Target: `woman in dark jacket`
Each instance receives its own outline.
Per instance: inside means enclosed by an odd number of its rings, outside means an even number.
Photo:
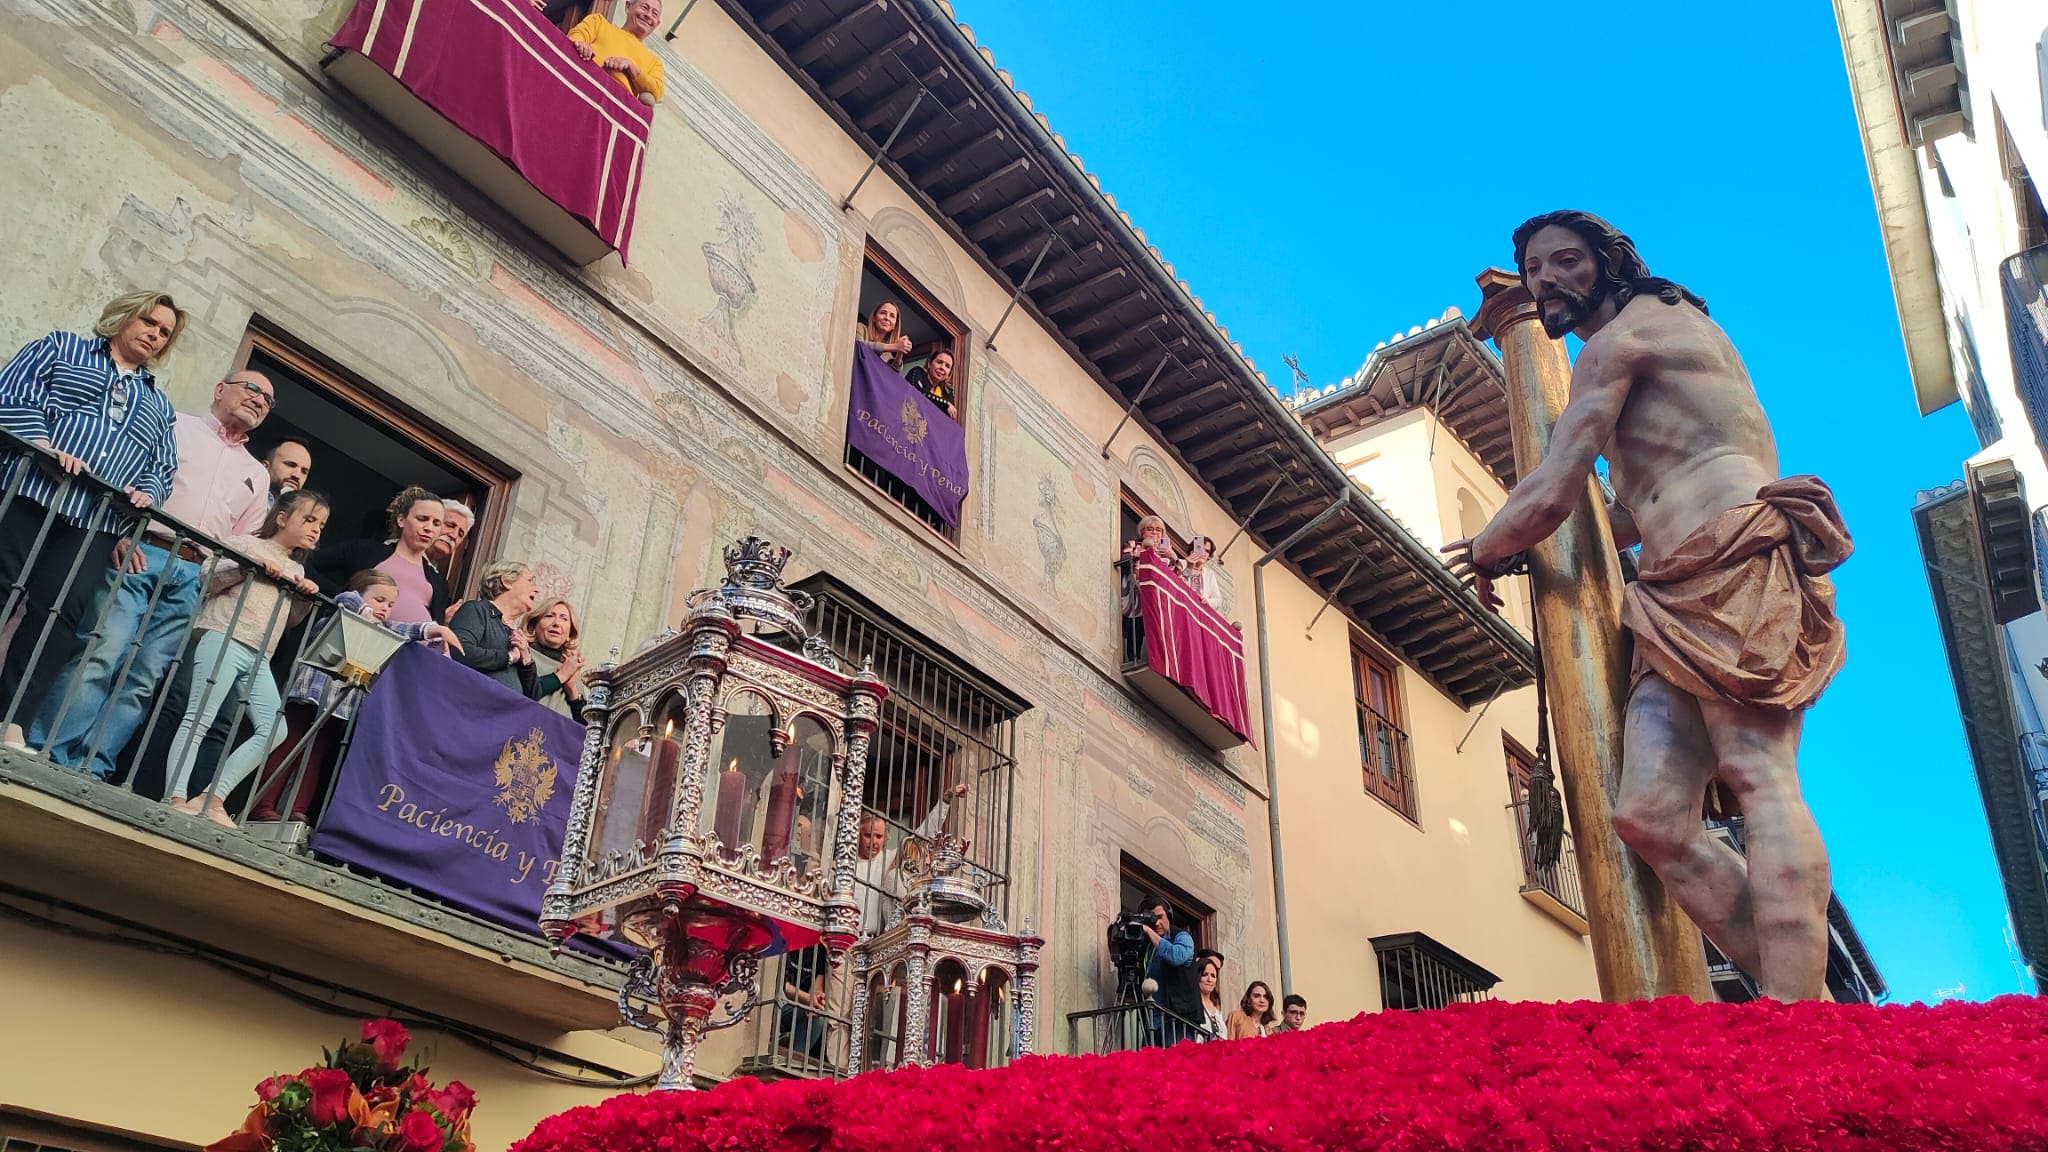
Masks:
[[[332,596],[342,591],[359,571],[376,570],[392,576],[400,593],[388,617],[392,622],[442,624],[453,598],[445,577],[425,560],[428,550],[445,527],[441,499],[422,487],[410,487],[401,491],[388,507],[390,539],[381,542],[360,538],[316,549],[306,566],[323,593]]]
[[[456,611],[450,625],[461,645],[461,651],[452,655],[459,661],[532,700],[540,699],[539,677],[530,648],[530,639],[522,624],[538,598],[538,588],[530,567],[515,561],[497,561],[485,567],[480,580],[482,599],[464,602]]]

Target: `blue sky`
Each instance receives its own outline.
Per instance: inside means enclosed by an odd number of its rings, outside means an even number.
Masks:
[[[1546,5],[1311,3],[1270,8],[1271,19],[1216,1],[955,0],[958,13],[1272,381],[1287,379],[1281,356],[1293,352],[1318,386],[1352,373],[1375,344],[1454,305],[1476,309],[1475,273],[1511,261],[1510,229],[1538,211],[1576,206],[1608,217],[1633,236],[1651,269],[1701,293],[1743,354],[1777,431],[1785,471],[1818,473],[1834,486],[1859,549],[1837,576],[1850,663],[1809,719],[1802,762],[1806,790],[1830,845],[1838,890],[1898,1000],[1989,996],[2023,989],[2007,946],[2004,904],[1909,516],[1916,492],[1952,481],[1975,446],[1959,405],[1924,419],[1916,414],[1835,28],[1827,4],[1785,5],[1766,21],[1641,2]]]

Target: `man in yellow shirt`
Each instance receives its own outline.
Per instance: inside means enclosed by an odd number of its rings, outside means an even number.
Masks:
[[[660,101],[664,92],[663,66],[659,59],[643,42],[656,26],[662,11],[661,0],[629,0],[624,27],[614,26],[601,15],[593,13],[575,26],[568,35],[583,60],[594,62],[617,78],[631,93],[649,103]]]

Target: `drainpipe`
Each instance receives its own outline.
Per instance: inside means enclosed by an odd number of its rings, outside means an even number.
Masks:
[[[1349,503],[1353,493],[1348,489],[1315,517],[1264,554],[1253,565],[1256,625],[1258,635],[1260,684],[1269,821],[1269,842],[1271,850],[1282,997],[1292,992],[1291,957],[1281,840],[1280,801],[1272,689],[1264,576],[1264,565],[1279,557]]]

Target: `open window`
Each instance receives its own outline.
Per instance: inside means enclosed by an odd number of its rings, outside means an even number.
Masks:
[[[271,380],[278,398],[273,411],[250,436],[250,451],[261,459],[287,439],[304,444],[312,459],[306,487],[327,496],[331,506],[328,540],[387,538],[386,507],[399,490],[415,484],[469,507],[474,517],[472,530],[450,559],[444,573],[459,595],[499,538],[515,473],[367,382],[355,378],[281,332],[259,323],[244,336],[235,367],[261,372]]]
[[[967,327],[884,251],[870,242],[862,272],[856,334],[871,333],[875,312],[885,304],[894,304],[898,317],[898,331],[912,343],[909,351],[889,354],[890,366],[938,403],[940,394],[950,394],[951,419],[958,423],[967,413]],[[846,465],[948,541],[957,542],[959,532],[927,499],[872,455],[849,443],[845,458]],[[951,359],[948,365],[933,364],[942,351]]]
[[[1120,488],[1120,507],[1118,552],[1125,543],[1138,540],[1138,525],[1147,516],[1154,514],[1153,509],[1127,488]],[[1166,528],[1167,537],[1173,544],[1178,555],[1185,556],[1189,546],[1188,541],[1169,524]]]

